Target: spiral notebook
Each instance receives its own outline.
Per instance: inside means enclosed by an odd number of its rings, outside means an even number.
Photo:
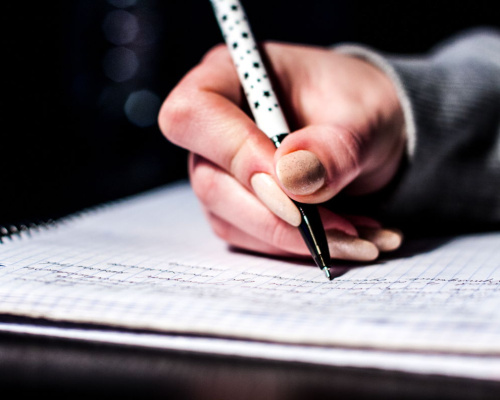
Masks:
[[[74,215],[46,226],[4,230],[0,255],[0,330],[157,347],[324,364],[372,367],[500,380],[500,236],[498,232],[410,242],[398,253],[369,265],[335,264],[333,271],[337,277],[331,282],[309,261],[284,260],[236,251],[213,235],[188,184],[181,182]]]

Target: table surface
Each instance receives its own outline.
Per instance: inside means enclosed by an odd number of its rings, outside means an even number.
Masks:
[[[4,394],[11,390],[17,395],[47,395],[53,398],[98,398],[102,397],[123,398],[137,397],[143,399],[167,398],[172,399],[232,399],[306,399],[311,400],[332,398],[342,399],[497,399],[500,394],[500,382],[483,381],[435,376],[424,376],[398,372],[356,368],[326,367],[296,363],[275,362],[251,359],[134,347],[10,333],[0,333],[0,385]]]

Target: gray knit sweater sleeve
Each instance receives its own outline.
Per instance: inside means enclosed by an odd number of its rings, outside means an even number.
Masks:
[[[370,58],[390,74],[400,92],[405,110],[409,140],[407,163],[394,185],[385,195],[379,207],[380,216],[396,225],[458,229],[495,228],[500,227],[500,32],[493,29],[477,29],[465,32],[438,45],[427,54],[415,57],[381,55]]]

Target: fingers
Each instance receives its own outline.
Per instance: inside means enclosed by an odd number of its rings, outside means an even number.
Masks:
[[[200,65],[191,71],[170,94],[164,103],[159,115],[159,124],[163,132],[170,141],[178,145],[204,157],[231,174],[245,186],[250,188],[250,180],[255,172],[263,172],[272,173],[273,167],[272,162],[275,148],[271,141],[257,127],[254,122],[241,108],[243,100],[237,74],[225,47],[218,47],[207,55]]]
[[[214,231],[218,236],[232,245],[249,250],[273,255],[310,257],[308,249],[296,228],[286,223],[275,215],[257,198],[232,177],[209,161],[199,156],[190,155],[190,173],[193,189],[202,203]],[[370,261],[376,259],[379,253],[379,247],[362,236],[358,237],[357,231],[352,223],[328,210],[320,207],[320,212],[326,232],[332,258],[344,259],[356,261]],[[359,219],[367,224],[367,220]]]
[[[397,249],[401,246],[403,240],[403,236],[400,230],[392,229],[388,229],[365,227],[359,227],[358,225],[357,229],[360,237],[365,239],[372,243],[382,252],[388,252],[393,251]]]
[[[295,254],[306,253],[307,249],[301,241],[300,234],[296,228],[286,223],[275,215],[248,190],[244,187],[233,177],[211,162],[199,156],[194,155],[190,156],[190,176],[193,189],[208,214],[214,216],[237,228],[246,235],[256,238],[274,248]],[[214,226],[219,227],[216,232],[221,238],[236,245],[231,236],[235,231],[226,229],[219,223]],[[241,245],[241,241],[237,243]]]
[[[379,255],[378,247],[369,241],[359,237],[347,235],[343,232],[335,230],[327,230],[326,233],[330,254],[331,258],[356,261],[374,261]]]
[[[209,161],[197,155],[190,155],[190,176],[193,189],[208,213],[212,214],[234,226],[246,234],[259,239],[263,242],[274,247],[291,254],[308,254],[308,250],[297,228],[285,222],[279,218],[263,203],[233,177]],[[357,232],[350,222],[324,209],[322,216],[325,220],[325,229],[334,229],[351,234]],[[230,241],[228,230],[222,239]]]
[[[282,144],[275,154],[276,174],[283,188],[288,195],[298,201],[308,203],[321,203],[331,198],[355,179],[361,172],[363,156],[363,145],[355,134],[343,128],[332,125],[315,125],[297,131],[285,138]]]
[[[403,234],[400,230],[392,228],[383,228],[379,222],[371,218],[364,216],[360,216],[344,215],[345,218],[355,225],[359,236],[360,237],[371,242],[382,252],[390,252],[399,248],[403,241]]]
[[[214,213],[206,212],[207,217],[214,232],[217,236],[227,242],[228,244],[238,248],[259,253],[288,257],[293,257],[302,256],[306,257],[306,253],[303,254],[291,253],[265,242],[257,237],[255,237],[240,229]]]
[[[274,156],[277,179],[287,195],[300,202],[309,203],[319,203],[327,201],[344,189],[356,195],[371,193],[383,187],[392,179],[401,161],[400,140],[395,143],[397,150],[390,146],[377,149],[373,148],[374,141],[367,136],[338,125],[326,124],[328,125],[312,125],[297,131],[286,137]],[[374,158],[378,160],[379,165],[372,162]]]
[[[226,48],[222,46],[211,51],[174,89],[163,104],[159,117],[160,128],[170,141],[198,155],[190,158],[190,175],[194,190],[201,201],[217,234],[225,240],[236,246],[272,254],[308,255],[308,251],[296,228],[301,220],[300,213],[290,198],[304,203],[319,203],[329,200],[343,189],[356,191],[361,194],[378,190],[391,179],[399,161],[391,152],[394,147],[387,140],[392,134],[379,135],[376,125],[381,119],[378,112],[368,112],[366,97],[379,99],[380,96],[357,96],[366,92],[365,85],[353,91],[350,84],[346,93],[339,90],[337,73],[332,75],[330,66],[341,60],[330,52],[276,45],[270,53],[284,62],[272,61],[298,121],[307,126],[287,136],[278,150],[243,110],[244,100],[236,71]],[[360,224],[363,228],[358,231],[354,223],[322,208],[321,213],[329,241],[332,257],[366,261],[377,258],[379,251],[389,251],[399,246],[401,235],[369,224]],[[344,73],[353,71],[352,60],[345,65]],[[313,56],[329,62],[305,62]],[[355,62],[360,73],[364,70],[359,62]],[[402,142],[398,142],[400,156]]]
[[[397,158],[383,146],[377,146],[381,154],[373,151],[374,142],[373,135],[367,134],[372,118],[362,117],[366,104],[346,105],[340,94],[334,99],[335,112],[328,112],[327,104],[313,108],[324,111],[319,113],[310,110],[310,106],[303,106],[307,111],[299,118],[311,124],[289,135],[277,151],[271,141],[257,127],[254,122],[240,107],[244,103],[237,74],[226,48],[222,46],[211,51],[198,66],[191,71],[170,94],[162,107],[159,117],[160,127],[169,140],[178,145],[202,156],[233,176],[247,189],[255,192],[263,202],[277,215],[292,225],[297,225],[297,211],[283,200],[286,196],[305,203],[320,203],[330,199],[343,189],[357,190],[357,194],[368,193],[379,189],[391,179],[399,163],[401,152]],[[305,56],[326,57],[331,62],[332,53],[317,49],[307,49],[276,45],[270,47],[273,62],[289,95],[294,99],[308,98],[307,104],[318,104],[310,100],[325,92],[305,78],[310,75],[311,64],[303,65]],[[301,66],[299,76],[294,78],[295,86],[288,82],[294,69],[289,71],[282,66],[292,64],[293,60]],[[345,113],[350,116],[340,120],[354,120],[358,123],[339,125],[334,122]],[[353,70],[352,60],[346,59],[350,67],[345,69]],[[279,187],[275,187],[269,177],[280,183]],[[315,117],[324,124],[314,126]],[[367,161],[382,160],[379,166]],[[318,74],[328,81],[322,72]],[[281,188],[287,196],[279,193]],[[297,92],[297,86],[304,90]],[[294,108],[300,108],[300,101]],[[324,100],[333,100],[327,96]]]
[[[292,251],[287,251],[272,245],[239,229],[225,220],[214,214],[209,213],[208,218],[215,233],[221,238],[231,245],[240,248],[260,253],[270,254],[278,256],[291,257],[298,257],[310,260],[311,256],[304,244],[294,235],[293,239],[298,241]],[[327,237],[330,255],[332,259],[355,261],[373,261],[378,257],[379,253],[377,246],[366,240],[354,236],[348,235],[341,231],[335,230],[326,230]]]

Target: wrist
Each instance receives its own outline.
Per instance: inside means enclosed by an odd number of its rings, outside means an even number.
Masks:
[[[416,127],[412,105],[408,94],[398,74],[389,62],[379,53],[374,50],[367,47],[355,44],[342,44],[331,47],[337,52],[355,57],[365,61],[382,71],[392,84],[396,94],[402,114],[403,122],[402,132],[405,139],[405,149],[406,155],[410,160],[414,154],[416,143]]]

